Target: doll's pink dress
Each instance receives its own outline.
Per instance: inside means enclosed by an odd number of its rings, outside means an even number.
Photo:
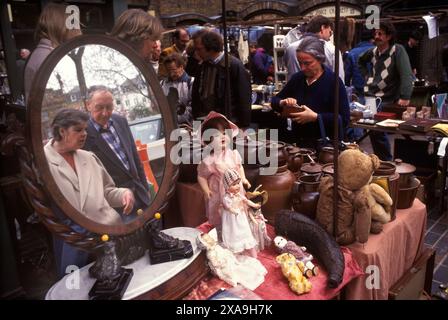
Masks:
[[[223,246],[235,253],[239,253],[245,250],[256,247],[257,242],[253,235],[249,224],[247,212],[247,198],[238,193],[236,194],[226,193],[223,198],[222,219],[222,234]]]
[[[234,169],[239,172],[242,165],[242,160],[240,155],[237,150],[226,149],[224,152],[217,154],[213,154],[206,157],[198,164],[198,176],[199,176],[207,180],[209,188],[212,193],[210,198],[206,205],[206,215],[210,224],[219,228],[221,227],[221,215],[220,211],[223,197],[225,193],[223,181],[223,174],[229,169]],[[244,189],[242,183],[240,183],[240,193],[244,196]]]

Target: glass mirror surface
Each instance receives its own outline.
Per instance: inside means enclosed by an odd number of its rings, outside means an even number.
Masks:
[[[61,192],[76,209],[97,222],[107,224],[127,223],[139,216],[149,205],[154,198],[162,181],[165,164],[165,135],[161,113],[153,92],[142,74],[128,58],[115,49],[103,45],[93,44],[75,48],[62,58],[51,73],[45,88],[41,114],[42,126],[42,136],[44,148],[49,144],[54,147],[55,139],[59,139],[61,145],[71,145],[74,154],[80,149],[88,149],[94,153],[103,151],[102,156],[98,155],[100,165],[105,168],[117,187],[128,188],[134,192],[135,206],[130,213],[125,214],[117,198],[111,197],[111,193],[121,194],[118,189],[112,189],[103,181],[90,181],[94,186],[86,185],[86,180],[97,176],[84,171],[76,157],[66,159],[65,154],[52,154],[61,161],[53,169],[46,150],[46,156],[53,176]],[[87,137],[74,136],[77,142],[70,141],[71,137],[69,130],[62,130],[63,136],[53,137],[53,122],[55,115],[63,109],[77,109],[89,116],[85,126]],[[129,177],[147,185],[148,198],[142,194],[141,188],[125,183],[118,178],[126,168],[129,173]],[[113,105],[91,102],[101,94],[112,95]],[[103,126],[97,122],[93,110],[102,113],[103,119],[108,118],[107,124]],[[72,126],[71,130],[80,132],[84,127]],[[88,212],[92,206],[97,208],[96,212]],[[99,192],[106,195],[103,203]],[[108,213],[113,218],[104,218]],[[133,140],[127,139],[127,135],[131,135]],[[136,155],[132,150],[135,144]],[[117,220],[114,211],[120,216]]]

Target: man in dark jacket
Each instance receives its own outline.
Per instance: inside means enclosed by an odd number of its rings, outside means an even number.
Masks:
[[[126,222],[135,218],[137,210],[144,209],[149,206],[151,202],[150,187],[147,181],[137,149],[130,129],[126,119],[118,114],[113,114],[114,104],[112,93],[107,88],[99,86],[90,90],[89,99],[87,105],[88,110],[90,114],[87,130],[88,135],[83,149],[93,152],[99,158],[117,186],[131,189],[135,197],[135,203],[133,212],[128,216],[122,216],[123,220]]]
[[[225,62],[223,48],[223,39],[219,34],[208,30],[194,40],[195,50],[204,62],[202,63],[200,75],[194,81],[192,97],[192,109],[194,118],[205,116],[211,111],[215,111],[226,115],[225,107],[225,93],[226,77]],[[229,54],[230,84],[230,115],[227,116],[240,127],[244,128],[249,126],[251,119],[251,89],[250,78],[241,61],[230,55]]]

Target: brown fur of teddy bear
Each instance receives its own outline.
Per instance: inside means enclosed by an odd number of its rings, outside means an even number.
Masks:
[[[376,184],[370,184],[373,172],[378,168],[380,163],[378,157],[374,155],[367,155],[358,150],[346,150],[339,155],[338,162],[339,183],[338,190],[339,197],[338,210],[338,220],[336,224],[336,230],[334,230],[333,197],[333,177],[329,176],[322,178],[319,188],[320,195],[317,207],[316,220],[323,226],[326,231],[335,236],[337,242],[341,245],[347,245],[357,241],[363,243],[367,241],[369,233],[378,233],[382,231],[382,225],[390,220],[390,211],[392,204],[392,200],[389,195],[383,188]]]

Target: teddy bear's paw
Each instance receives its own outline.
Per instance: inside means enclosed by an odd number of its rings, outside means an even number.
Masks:
[[[382,232],[383,228],[383,224],[380,222],[376,221],[372,221],[371,226],[371,230],[369,231],[373,234],[378,234]]]
[[[336,237],[336,240],[339,245],[348,245],[354,242],[355,242],[355,237],[353,233],[348,231],[345,232],[341,233]]]

